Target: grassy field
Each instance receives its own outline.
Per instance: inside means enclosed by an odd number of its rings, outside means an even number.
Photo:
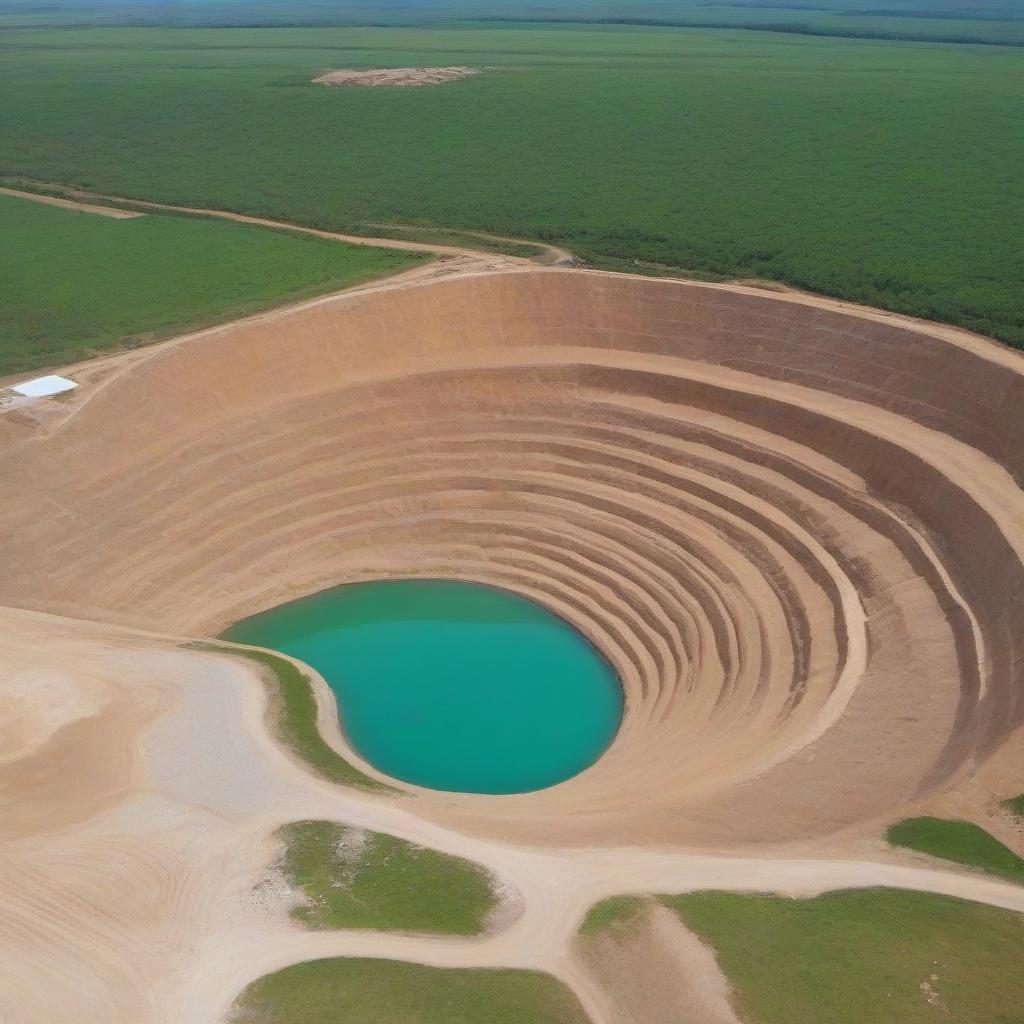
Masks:
[[[298,964],[256,981],[240,996],[230,1020],[235,1024],[254,1022],[261,1024],[356,1024],[459,1024],[587,1024],[587,1018],[575,997],[552,976],[523,970],[441,969],[394,961],[358,959],[329,959]]]
[[[348,762],[324,741],[316,725],[317,707],[309,679],[289,660],[270,653],[205,642],[193,642],[186,645],[190,649],[247,658],[257,664],[272,687],[270,698],[271,725],[279,742],[321,777],[329,781],[373,792],[394,793],[394,788],[364,774]]]
[[[1019,1024],[1024,1018],[1024,973],[1018,969],[1024,934],[1024,918],[1014,913],[941,896],[895,890],[866,890],[835,893],[804,900],[710,892],[663,899],[687,926],[715,949],[720,965],[733,988],[736,1008],[746,1024],[825,1024]]]
[[[282,868],[291,885],[303,893],[306,901],[295,908],[293,916],[312,928],[361,928],[468,935],[481,933],[497,903],[488,874],[481,868],[460,858],[427,849],[386,834],[364,831],[325,821],[299,821],[284,827],[278,834],[285,844]]]
[[[1024,346],[1024,248],[1018,242],[1024,202],[1019,176],[1024,160],[1024,51],[1008,47],[894,43],[752,32],[595,25],[468,25],[436,28],[112,29],[12,31],[1,39],[0,174],[79,183],[104,191],[180,203],[199,203],[366,233],[377,222],[482,231],[561,242],[597,265],[669,267],[696,276],[776,279],[819,292],[958,324]],[[427,89],[328,89],[308,83],[314,72],[331,67],[463,63],[494,69],[471,79]]]
[[[886,833],[887,840],[892,844],[972,867],[1024,884],[1024,860],[981,828],[968,822],[939,819],[932,817],[919,817],[905,820],[890,827]]]
[[[20,198],[0,197],[0,375],[59,365],[125,344],[132,345],[189,328],[214,323],[297,298],[318,294],[414,265],[418,258],[403,253],[346,245],[269,230],[195,218],[157,215],[121,220],[45,206]]]
[[[782,0],[531,0],[437,0],[411,4],[398,0],[342,0],[328,4],[318,0],[295,0],[287,4],[277,0],[207,0],[201,3],[187,0],[139,0],[103,4],[102,0],[57,0],[41,5],[35,0],[0,0],[0,26],[85,25],[237,26],[242,25],[415,25],[446,23],[469,18],[516,20],[540,19],[579,22],[618,22],[683,26],[731,27],[805,34],[924,40],[941,40],[1019,45],[1024,41],[1024,2],[1015,0],[888,0],[881,8],[876,0],[815,0],[811,3]]]

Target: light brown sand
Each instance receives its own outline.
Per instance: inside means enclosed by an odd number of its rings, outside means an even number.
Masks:
[[[586,967],[600,979],[609,999],[608,1019],[616,1024],[741,1024],[732,1008],[730,986],[718,967],[714,952],[682,924],[677,915],[659,904],[647,908],[639,920],[593,937],[581,937],[578,943]]]
[[[415,278],[311,302],[108,361],[59,420],[17,433],[0,453],[0,531],[0,603],[13,607],[0,624],[4,734],[13,755],[0,768],[9,885],[0,1017],[54,1021],[214,1021],[249,979],[301,958],[344,953],[397,956],[429,963],[543,966],[573,986],[597,1021],[611,1020],[615,1001],[578,959],[572,937],[589,904],[610,894],[714,887],[809,892],[845,885],[907,885],[1024,909],[1024,890],[966,873],[911,866],[907,857],[864,846],[888,819],[978,791],[1001,797],[1023,789],[1019,759],[1004,757],[1024,716],[1019,667],[1024,636],[1024,512],[1019,487],[1024,436],[1024,360],[979,338],[798,295],[511,264]],[[208,636],[240,616],[340,581],[395,576],[444,576],[509,586],[558,610],[598,643],[620,671],[628,702],[622,730],[606,756],[579,777],[541,793],[499,798],[410,792],[391,802],[346,793],[311,778],[273,745],[261,725],[261,689],[251,672],[229,660],[170,650],[166,641],[130,632]],[[477,941],[299,931],[246,896],[272,858],[271,832],[287,819],[318,816],[389,831],[478,860],[519,892],[524,912],[506,930]],[[319,685],[325,735],[344,750],[327,689]]]

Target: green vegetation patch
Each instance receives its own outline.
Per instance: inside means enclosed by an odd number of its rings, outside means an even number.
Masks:
[[[586,916],[580,928],[580,934],[587,937],[596,936],[610,929],[617,930],[629,927],[639,919],[650,902],[649,897],[635,896],[616,896],[605,900],[592,907]]]
[[[0,173],[42,181],[75,183],[107,193],[240,211],[324,227],[374,234],[373,223],[470,230],[559,243],[596,265],[709,277],[770,280],[962,326],[1024,346],[1024,251],[1019,238],[1024,209],[1019,169],[1024,165],[1024,49],[883,42],[754,32],[609,25],[473,25],[426,28],[26,29],[0,37]],[[486,67],[489,72],[436,88],[322,88],[310,79],[326,68],[445,65]]]
[[[892,844],[972,867],[1018,882],[1024,882],[1024,860],[980,827],[968,822],[926,817],[918,817],[904,820],[890,827],[886,833],[887,840]]]
[[[359,771],[325,742],[317,727],[317,706],[309,678],[289,660],[268,652],[206,642],[194,642],[186,646],[191,649],[238,657],[244,657],[258,664],[271,687],[271,722],[278,741],[309,766],[317,774],[331,782],[382,793],[395,793],[394,788]]]
[[[337,289],[414,265],[421,257],[389,250],[352,246],[307,236],[196,217],[155,214],[129,219],[117,219],[44,205],[13,197],[0,197],[0,376],[79,360],[113,347],[127,346],[248,314],[258,309]]]
[[[1002,801],[1001,805],[1008,813],[1015,817],[1020,817],[1024,818],[1024,794]]]
[[[469,935],[482,932],[497,903],[489,875],[484,869],[461,858],[427,849],[390,835],[351,828],[328,821],[300,821],[285,826],[278,834],[286,845],[282,866],[287,879],[305,895],[305,902],[294,908],[292,916],[313,928],[364,928]]]
[[[574,995],[552,976],[524,970],[442,969],[402,962],[353,958],[320,960],[298,964],[255,981],[239,997],[232,1016],[233,1024],[252,1021],[261,1024],[338,1024],[343,1021],[361,1024],[590,1024]]]
[[[887,1024],[1019,1024],[1024,1018],[1024,972],[1018,969],[1024,933],[1024,917],[1008,911],[931,894],[877,889],[828,894],[804,900],[708,891],[664,899],[664,903],[679,914],[686,926],[712,946],[732,987],[736,1009],[746,1024]]]

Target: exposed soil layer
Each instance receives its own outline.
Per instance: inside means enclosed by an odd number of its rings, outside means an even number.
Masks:
[[[157,349],[113,376],[63,424],[0,456],[8,496],[0,509],[0,528],[20,542],[3,547],[0,598],[8,604],[185,635],[210,635],[242,616],[336,583],[371,578],[444,577],[507,587],[552,607],[592,639],[618,669],[628,701],[622,729],[607,755],[582,775],[546,791],[502,799],[415,793],[418,811],[492,834],[583,842],[756,843],[807,838],[885,816],[942,789],[989,757],[1024,717],[1019,665],[1024,634],[1024,518],[1019,489],[1024,379],[1020,357],[957,331],[857,313],[754,290],[563,270],[521,270],[457,276],[327,299]]]
[[[606,1016],[607,1024],[677,1024],[681,1021],[705,1024],[742,1024],[732,1009],[730,986],[718,967],[714,952],[683,926],[678,917],[665,907],[653,902],[629,925],[598,936],[581,938],[579,944],[582,959],[608,992],[611,1004]]]
[[[437,85],[480,74],[480,69],[462,66],[448,67],[418,67],[367,69],[340,69],[322,74],[311,80],[316,84],[331,86],[343,86],[347,85],[366,87],[389,86],[420,86]]]
[[[60,1024],[172,1024],[219,1021],[251,980],[300,960],[326,956],[380,956],[442,966],[545,969],[571,988],[596,1024],[667,1018],[679,1004],[726,1024],[729,993],[707,950],[661,914],[621,947],[580,952],[575,935],[589,907],[616,893],[677,893],[712,888],[803,894],[875,884],[920,889],[1024,911],[1021,887],[882,846],[883,822],[931,807],[978,819],[992,800],[1019,793],[1024,633],[1023,358],[971,335],[806,296],[461,258],[402,277],[83,366],[73,396],[0,413],[1,535],[0,648],[0,1017]],[[266,726],[267,695],[251,661],[181,647],[183,638],[214,635],[232,620],[346,580],[433,576],[504,586],[547,605],[582,630],[616,666],[627,697],[623,726],[606,756],[577,778],[538,793],[501,797],[432,793],[368,794],[318,778],[276,744]],[[515,917],[479,939],[294,928],[286,901],[265,886],[281,825],[307,818],[381,831],[482,864],[516,905]],[[347,751],[328,689],[314,677],[325,739]]]

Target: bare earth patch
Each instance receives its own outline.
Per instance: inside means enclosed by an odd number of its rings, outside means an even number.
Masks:
[[[100,215],[114,219],[131,219],[144,216],[141,212],[97,205],[36,193],[4,187],[0,187],[0,194],[29,200],[33,202]]]
[[[601,981],[612,1001],[609,1020],[615,1024],[673,1024],[680,1020],[699,1021],[703,1024],[741,1024],[731,1007],[729,985],[718,965],[714,952],[683,925],[678,916],[653,901],[638,916],[624,922],[617,922],[597,935],[582,937],[580,950],[585,963]]]
[[[473,76],[480,73],[480,69],[463,66],[452,66],[448,67],[420,67],[369,69],[341,69],[328,72],[311,80],[316,84],[335,86],[348,85],[369,87],[378,86],[419,86],[436,85]]]

